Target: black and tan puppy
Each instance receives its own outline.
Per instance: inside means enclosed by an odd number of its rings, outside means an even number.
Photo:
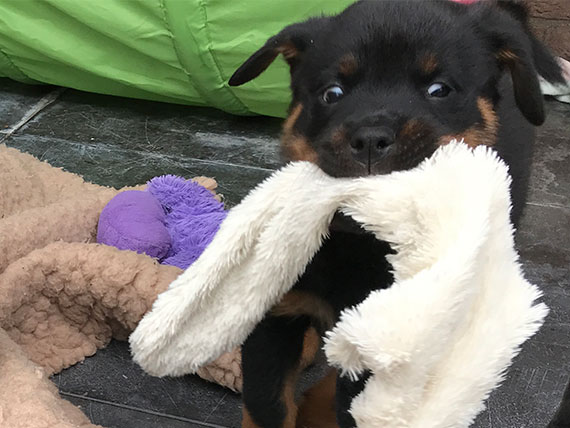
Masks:
[[[509,165],[513,180],[513,221],[518,222],[524,204],[535,126],[545,121],[538,74],[552,81],[562,81],[560,71],[554,59],[529,31],[526,10],[519,2],[496,1],[465,5],[444,1],[359,1],[337,16],[316,18],[290,26],[271,38],[237,70],[230,80],[230,85],[242,85],[262,73],[280,53],[291,68],[292,105],[283,129],[282,146],[286,160],[310,160],[333,177],[350,177],[385,173],[412,168],[453,138],[462,139],[470,146],[485,145],[494,147]],[[390,286],[392,279],[384,257],[390,250],[387,244],[376,240],[347,219],[339,217],[332,223],[330,236],[293,289],[260,323],[243,346],[244,399],[244,427],[279,428],[331,426],[351,427],[355,425],[348,411],[352,397],[362,388],[363,379],[355,383],[329,376],[305,396],[299,410],[294,398],[296,377],[311,355],[307,350],[312,326],[321,332],[334,322],[342,310],[363,300],[371,290]]]

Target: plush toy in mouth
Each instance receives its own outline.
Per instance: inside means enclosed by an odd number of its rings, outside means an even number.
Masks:
[[[395,283],[388,289],[374,291],[355,307],[344,310],[338,322],[326,335],[325,353],[329,363],[346,375],[357,376],[366,370],[371,373],[362,392],[351,401],[349,410],[359,428],[467,428],[481,411],[490,392],[499,385],[522,343],[537,331],[549,309],[539,301],[540,290],[525,280],[514,245],[513,228],[510,222],[510,179],[507,166],[487,146],[471,150],[466,144],[451,142],[413,170],[353,179],[330,178],[314,164],[298,161],[276,172],[233,208],[205,252],[160,295],[129,338],[134,359],[150,374],[160,376],[189,374],[241,343],[277,302],[289,291],[326,238],[331,219],[338,210],[351,217],[379,239],[390,243],[395,253],[389,256]]]

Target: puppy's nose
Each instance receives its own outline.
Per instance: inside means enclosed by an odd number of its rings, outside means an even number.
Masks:
[[[390,128],[382,126],[383,127],[362,127],[355,132],[352,137],[350,143],[354,159],[364,164],[369,166],[385,156],[389,148],[394,142],[395,138],[395,134]]]

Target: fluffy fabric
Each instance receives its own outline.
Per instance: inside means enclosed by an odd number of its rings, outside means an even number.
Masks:
[[[223,205],[212,191],[197,182],[168,174],[150,180],[145,191],[125,191],[115,196],[104,208],[99,219],[97,242],[125,250],[130,250],[156,258],[163,264],[177,266],[183,270],[195,261],[212,239],[226,215]]]
[[[0,314],[0,426],[33,428],[48,427],[94,427],[69,403],[60,399],[48,376],[80,361],[108,343],[112,337],[124,340],[149,308],[159,292],[163,291],[182,271],[177,267],[160,265],[147,256],[94,243],[99,214],[103,208],[119,191],[86,183],[79,176],[62,171],[19,151],[0,145]],[[236,349],[198,371],[200,376],[236,390],[241,388],[240,352]],[[213,190],[216,183],[211,179],[197,178],[202,184]]]
[[[162,293],[129,339],[135,359],[145,370],[157,375],[177,375],[191,371],[243,341],[267,311],[291,288],[326,236],[328,224],[337,208],[356,219],[380,239],[389,241],[398,252],[391,259],[396,281],[390,289],[373,293],[360,305],[345,312],[327,338],[325,350],[330,363],[353,376],[368,368],[373,374],[362,393],[353,401],[351,411],[360,428],[421,428],[467,427],[484,406],[483,401],[498,383],[523,342],[539,328],[547,312],[545,305],[534,303],[541,293],[524,279],[517,260],[509,217],[509,179],[506,167],[489,148],[469,149],[465,145],[451,143],[414,170],[380,176],[355,179],[332,179],[308,162],[292,164],[268,179],[232,210],[209,247],[198,260]]]
[[[5,332],[0,329],[0,379],[9,379],[10,383],[2,383],[0,390],[0,426],[8,428],[53,428],[103,428],[91,424],[86,416],[76,407],[69,402],[60,398],[56,387],[47,377],[43,369],[30,361],[19,346],[11,340]]]
[[[170,175],[153,178],[148,182],[148,192],[155,197],[166,212],[165,224],[171,239],[171,245],[167,254],[161,263],[175,266],[185,269],[196,260],[213,238],[226,214],[223,203],[216,199],[210,190],[197,182]]]
[[[557,59],[561,67],[563,75],[566,81],[565,83],[559,84],[552,84],[541,77],[539,77],[541,88],[543,94],[552,96],[561,102],[570,103],[570,62],[564,59],[559,57]]]

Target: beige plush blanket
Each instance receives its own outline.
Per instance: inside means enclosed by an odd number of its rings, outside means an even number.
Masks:
[[[60,397],[48,376],[81,361],[109,343],[112,338],[125,340],[151,306],[155,299],[181,272],[179,268],[160,265],[150,257],[94,243],[100,210],[120,191],[84,182],[80,177],[53,167],[31,156],[1,145],[0,154],[0,427],[93,427],[82,413]],[[241,390],[240,354],[237,349],[199,371],[200,376],[236,390]],[[199,178],[201,184],[213,191],[217,185],[213,179]]]

